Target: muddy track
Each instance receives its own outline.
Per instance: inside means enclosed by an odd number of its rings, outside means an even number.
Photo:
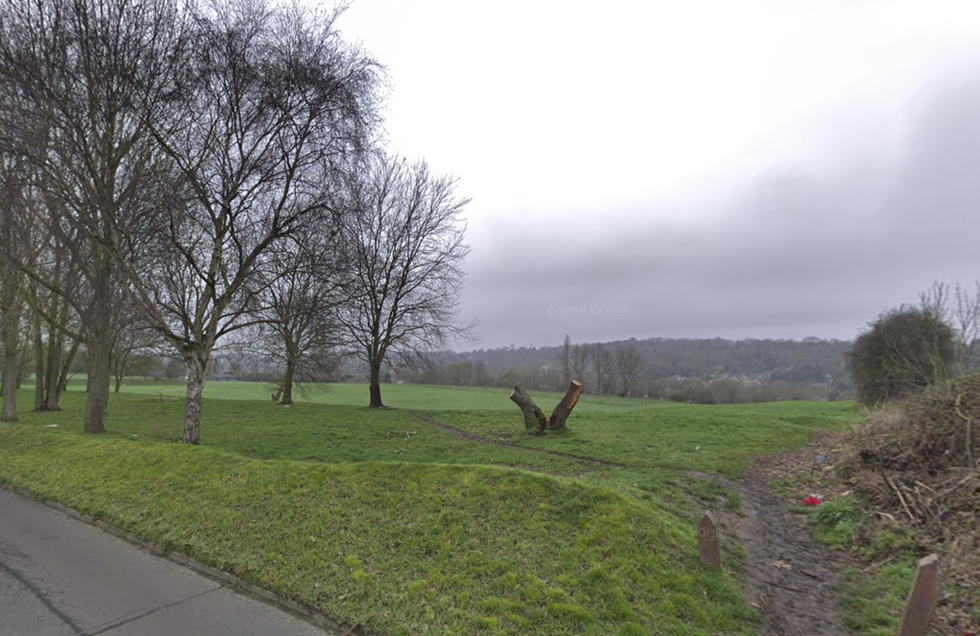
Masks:
[[[421,416],[413,412],[409,412],[411,416],[427,424],[466,440],[481,443],[493,445],[550,456],[579,461],[591,464],[617,468],[622,468],[624,465],[590,458],[541,449],[531,448],[508,442],[497,440],[491,440],[447,425],[432,419]]]
[[[772,494],[765,482],[753,477],[751,471],[745,479],[736,483],[714,475],[692,472],[686,474],[718,483],[741,494],[743,517],[727,509],[715,513],[722,524],[722,531],[732,532],[736,541],[745,548],[746,556],[742,569],[738,574],[748,601],[763,614],[762,633],[766,636],[795,636],[799,635],[848,636],[848,632],[840,621],[837,588],[841,581],[833,555],[824,547],[813,541],[806,517],[789,511],[789,502]]]

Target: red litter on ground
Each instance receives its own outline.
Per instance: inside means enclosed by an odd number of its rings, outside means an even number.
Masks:
[[[804,505],[817,506],[823,502],[822,499],[817,496],[812,495],[803,499],[802,502]]]

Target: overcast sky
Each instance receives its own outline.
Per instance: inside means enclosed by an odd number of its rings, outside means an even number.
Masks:
[[[882,310],[911,301],[934,280],[970,283],[980,277],[980,7],[976,0],[812,0],[562,1],[355,0],[336,25],[386,67],[391,85],[385,114],[388,149],[459,177],[459,194],[472,198],[467,214],[470,254],[461,305],[463,318],[479,318],[482,341],[462,348],[559,344],[567,332],[575,342],[657,337],[851,338]]]

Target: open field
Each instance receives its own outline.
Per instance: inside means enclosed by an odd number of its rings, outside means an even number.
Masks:
[[[386,411],[368,411],[364,385],[340,385],[286,409],[270,401],[264,384],[210,382],[206,393],[201,448],[179,445],[183,408],[180,385],[131,382],[111,398],[106,436],[81,436],[83,394],[70,390],[61,413],[24,413],[19,423],[0,426],[0,480],[64,503],[310,605],[341,622],[382,634],[751,634],[755,628],[755,612],[742,601],[731,571],[715,574],[699,569],[693,522],[703,503],[727,494],[716,485],[684,476],[681,468],[736,475],[752,454],[775,452],[805,441],[815,427],[843,429],[857,418],[853,404],[801,403],[710,407],[585,396],[569,420],[569,433],[538,438],[525,437],[520,412],[508,399],[509,391],[385,385]],[[535,399],[547,412],[560,396],[535,394]],[[461,437],[428,421],[458,429],[485,441]]]
[[[456,387],[400,384],[386,384],[381,387],[385,405],[393,408],[451,410],[509,410],[517,408],[508,398],[510,391],[506,389],[483,387]],[[364,406],[368,405],[368,388],[366,384],[344,383],[310,387],[294,398],[299,402],[321,404]],[[210,381],[205,386],[205,397],[216,399],[271,401],[272,385],[260,382]],[[185,388],[184,380],[157,381],[136,379],[125,381],[123,392],[183,398]],[[601,396],[584,396],[576,409],[587,410],[635,409],[648,407],[652,402],[635,399]],[[546,403],[550,401],[556,403],[562,396],[556,392],[530,392],[533,397]]]

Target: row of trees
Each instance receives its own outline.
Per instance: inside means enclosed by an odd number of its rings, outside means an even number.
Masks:
[[[643,368],[643,360],[635,347],[623,343],[611,348],[599,343],[572,344],[570,336],[566,334],[558,356],[558,367],[561,371],[562,385],[567,385],[572,378],[584,381],[591,371],[594,378],[595,393],[601,395],[615,393],[625,396],[635,395],[638,376]]]
[[[756,380],[782,380],[796,384],[827,383],[849,387],[849,378],[845,364],[845,354],[853,345],[853,341],[825,340],[811,337],[798,340],[747,339],[743,340],[650,338],[646,339],[629,339],[603,343],[603,347],[613,349],[620,345],[634,348],[643,360],[644,372],[651,377],[662,378],[680,377],[705,381],[727,377],[744,377]],[[489,371],[498,375],[509,369],[526,369],[554,366],[561,356],[563,345],[559,344],[551,346],[514,346],[475,350],[463,353],[444,353],[442,360],[444,364],[468,360],[485,362]]]
[[[315,373],[340,355],[356,353],[371,367],[371,407],[382,407],[379,378],[383,361],[442,344],[456,332],[456,306],[467,248],[459,218],[467,202],[456,196],[454,179],[431,174],[426,165],[384,155],[379,144],[382,68],[361,50],[344,42],[333,26],[338,14],[252,0],[234,0],[202,6],[171,0],[1,0],[0,5],[0,215],[0,307],[3,353],[3,419],[16,418],[16,387],[24,371],[23,356],[33,356],[38,408],[57,408],[70,360],[82,347],[86,353],[88,384],[85,431],[103,431],[113,367],[123,364],[128,353],[156,346],[180,357],[187,370],[184,442],[199,443],[202,387],[218,346],[231,340],[246,341],[280,362],[284,371],[281,400],[291,402],[293,381]]]
[[[691,403],[718,404],[764,402],[787,400],[827,400],[840,399],[846,396],[846,388],[825,382],[791,381],[775,378],[760,379],[736,376],[707,379],[654,376],[644,369],[636,377],[631,396]],[[396,377],[412,383],[460,386],[477,386],[507,388],[519,385],[530,390],[561,391],[563,377],[558,366],[506,369],[498,374],[491,371],[483,360],[465,360],[441,365],[429,365],[424,369],[403,371]],[[588,391],[596,392],[591,373],[584,376]],[[618,387],[623,386],[614,380],[609,386]]]
[[[636,394],[639,377],[643,369],[643,359],[634,347],[622,343],[614,348],[599,343],[571,344],[570,336],[566,335],[555,365],[537,366],[521,370],[507,369],[498,374],[493,374],[483,360],[464,360],[441,365],[433,364],[431,359],[425,366],[403,375],[412,382],[466,386],[493,386],[512,387],[519,384],[528,388],[542,390],[564,390],[573,378],[589,386],[589,391],[599,395],[617,394],[630,397]]]

